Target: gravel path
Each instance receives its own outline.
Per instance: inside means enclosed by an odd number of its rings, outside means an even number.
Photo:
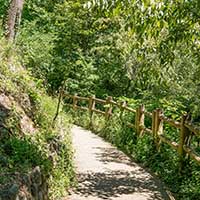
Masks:
[[[130,159],[121,152],[98,136],[75,125],[72,129],[73,143],[75,151],[75,164],[77,168],[78,186],[67,199],[72,200],[139,200],[154,200],[169,199],[167,194],[162,187],[161,183],[146,171],[137,164],[130,161]]]

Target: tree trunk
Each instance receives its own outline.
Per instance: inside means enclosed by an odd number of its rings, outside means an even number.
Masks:
[[[57,107],[55,115],[52,123],[52,127],[55,127],[55,123],[57,118],[59,114],[60,107],[62,102],[63,96],[64,94],[65,82],[64,83],[60,88],[59,91],[59,95]]]
[[[10,6],[8,12],[8,17],[6,27],[6,37],[9,41],[13,41],[16,35],[17,29],[18,28],[20,24],[21,18],[24,2],[24,0],[11,0]]]

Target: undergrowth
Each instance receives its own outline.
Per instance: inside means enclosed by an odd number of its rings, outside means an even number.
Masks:
[[[69,135],[71,121],[69,117],[63,112],[60,113],[55,126],[52,128],[52,121],[56,112],[57,102],[56,98],[49,97],[46,93],[44,88],[42,88],[41,81],[32,77],[30,73],[22,67],[18,57],[16,48],[12,46],[2,39],[0,41],[0,95],[3,95],[7,97],[11,103],[10,108],[6,108],[5,105],[0,104],[0,173],[1,177],[0,182],[0,190],[4,185],[8,185],[15,181],[17,173],[24,175],[30,172],[34,167],[39,166],[47,179],[49,187],[49,199],[58,199],[67,194],[67,189],[74,183],[74,171],[72,161],[72,150],[70,134]],[[23,114],[30,118],[34,125],[34,132],[24,132],[19,124]]]

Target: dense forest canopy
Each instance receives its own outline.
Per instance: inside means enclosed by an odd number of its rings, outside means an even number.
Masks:
[[[117,97],[125,97],[145,100],[152,103],[154,107],[163,106],[163,103],[172,108],[176,107],[178,112],[191,112],[194,118],[198,119],[200,108],[199,92],[200,86],[200,2],[196,0],[127,0],[121,1],[115,0],[111,1],[101,0],[42,0],[25,0],[20,24],[15,24],[15,37],[14,44],[18,52],[21,54],[23,65],[32,72],[33,75],[40,78],[48,91],[52,94],[56,94],[60,86],[64,84],[68,93],[77,93],[86,96],[95,94],[100,97],[104,97],[110,95]],[[0,15],[2,27],[1,36],[6,33],[8,26],[9,10],[11,3],[16,1],[0,0]]]

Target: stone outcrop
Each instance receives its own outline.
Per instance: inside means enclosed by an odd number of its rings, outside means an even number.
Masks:
[[[48,200],[48,188],[45,176],[42,173],[39,167],[35,167],[28,175],[17,175],[16,173],[16,179],[15,183],[12,184],[7,186],[1,190],[0,191],[0,200]]]

